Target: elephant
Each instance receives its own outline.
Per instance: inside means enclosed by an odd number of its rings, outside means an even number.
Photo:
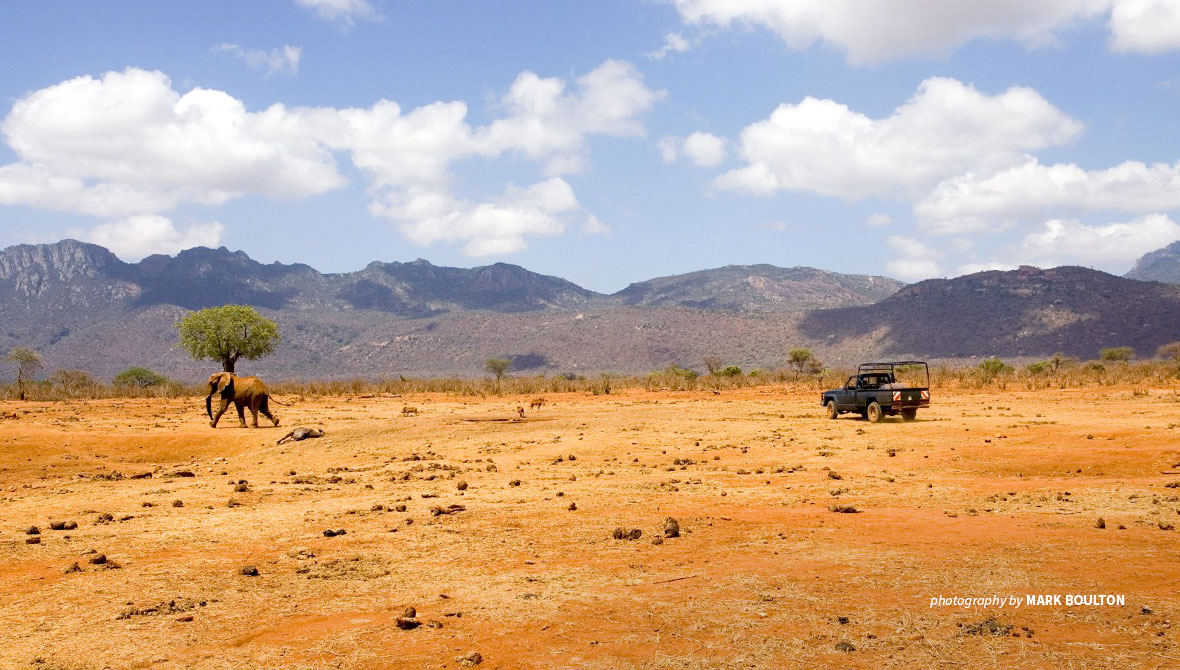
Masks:
[[[235,404],[242,428],[247,428],[244,410],[249,407],[253,418],[253,427],[257,428],[259,412],[272,421],[275,427],[279,426],[279,419],[269,411],[269,395],[265,384],[257,377],[240,377],[228,372],[212,374],[209,379],[209,394],[206,399],[206,405],[211,427],[215,428],[219,420],[228,408],[231,401]],[[214,416],[212,409],[212,400],[214,393],[219,393],[221,400],[220,408]]]

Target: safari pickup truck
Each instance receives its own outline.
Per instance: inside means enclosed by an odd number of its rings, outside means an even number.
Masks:
[[[872,423],[877,423],[885,415],[891,416],[900,414],[904,421],[913,421],[919,408],[929,406],[929,367],[924,361],[897,361],[881,363],[866,363],[859,366],[857,375],[849,378],[843,388],[826,391],[822,395],[821,404],[826,408],[828,417],[833,420],[843,413],[858,413]]]

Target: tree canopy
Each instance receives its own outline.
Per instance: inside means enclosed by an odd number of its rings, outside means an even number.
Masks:
[[[501,379],[506,372],[508,371],[512,364],[512,359],[502,357],[488,359],[485,363],[485,369],[496,377],[497,380]]]
[[[281,339],[276,322],[264,317],[251,307],[240,305],[226,305],[221,307],[207,308],[191,313],[175,325],[179,331],[180,344],[194,359],[201,360],[206,359],[220,362],[226,372],[234,372],[236,362],[240,359],[254,360],[274,352]]]
[[[17,369],[17,379],[19,398],[22,402],[25,398],[25,382],[42,367],[42,357],[30,347],[14,347],[4,358],[5,362],[15,365]]]

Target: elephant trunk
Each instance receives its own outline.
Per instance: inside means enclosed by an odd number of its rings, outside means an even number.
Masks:
[[[211,392],[206,399],[206,403],[207,413],[211,421],[212,419],[211,402],[212,394]]]

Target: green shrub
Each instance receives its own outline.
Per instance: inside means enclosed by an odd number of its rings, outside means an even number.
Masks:
[[[116,375],[113,379],[113,385],[117,387],[148,388],[159,386],[169,381],[166,377],[142,366],[133,366]]]

